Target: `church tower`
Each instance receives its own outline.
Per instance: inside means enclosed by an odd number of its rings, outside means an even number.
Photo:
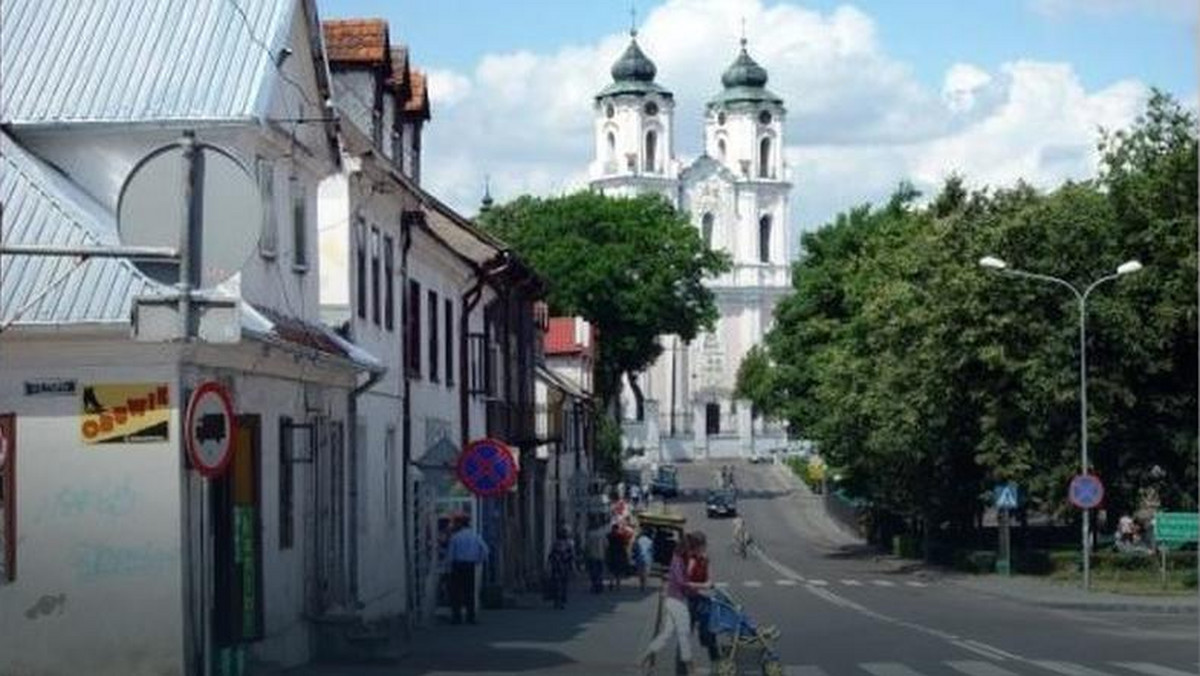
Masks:
[[[594,97],[594,120],[595,150],[590,170],[591,188],[611,195],[632,195],[648,192],[659,192],[676,205],[677,197],[674,182],[679,173],[679,164],[674,155],[673,123],[674,101],[672,93],[655,82],[657,68],[638,45],[636,31],[631,31],[630,44],[610,69],[613,81]]]
[[[737,211],[740,216],[736,237],[725,240],[736,264],[785,265],[789,255],[787,206],[790,187],[783,155],[785,109],[781,98],[767,89],[768,73],[749,54],[743,37],[740,52],[721,78],[723,90],[707,103],[705,125],[705,153],[730,172],[739,185]]]

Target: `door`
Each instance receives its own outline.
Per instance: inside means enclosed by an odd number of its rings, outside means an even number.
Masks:
[[[238,419],[232,459],[224,476],[211,482],[211,503],[214,543],[214,591],[212,625],[214,646],[220,650],[259,640],[263,637],[261,492],[261,423],[259,415],[240,415]]]

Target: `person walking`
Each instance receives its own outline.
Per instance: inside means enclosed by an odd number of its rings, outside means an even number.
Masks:
[[[709,659],[714,667],[720,659],[720,651],[714,634],[710,631],[708,622],[711,611],[711,600],[703,591],[714,587],[707,552],[707,542],[705,534],[701,531],[694,531],[687,535],[689,553],[687,571],[687,578],[691,586],[688,591],[688,606],[691,623],[690,629],[698,629],[700,645],[706,648]]]
[[[564,609],[567,598],[567,589],[571,572],[575,565],[574,547],[570,539],[569,532],[564,528],[560,528],[556,539],[553,543],[548,557],[548,565],[550,572],[550,577],[552,598],[555,609]]]
[[[686,536],[675,549],[670,565],[664,590],[662,623],[658,633],[652,640],[642,654],[641,665],[644,673],[651,673],[656,656],[673,636],[677,639],[679,657],[685,674],[693,674],[690,634],[690,618],[686,600],[689,590],[699,588],[696,584],[689,582],[687,578],[688,553],[688,540]]]
[[[470,516],[462,515],[456,519],[455,526],[456,530],[449,540],[448,551],[448,559],[450,563],[450,578],[451,624],[461,624],[464,609],[467,622],[472,625],[477,623],[475,603],[475,587],[476,567],[484,562],[489,556],[489,548],[482,538],[470,528]]]
[[[626,547],[626,540],[618,523],[614,523],[607,537],[606,561],[610,577],[610,584],[613,589],[620,589],[621,579],[629,573],[629,559]]]
[[[635,541],[634,546],[634,562],[637,570],[640,591],[645,591],[651,566],[654,559],[654,542],[646,530],[642,529]]]
[[[589,576],[592,594],[598,594],[603,591],[603,577],[605,558],[606,534],[603,528],[597,527],[588,531],[585,546],[585,554],[587,571]]]

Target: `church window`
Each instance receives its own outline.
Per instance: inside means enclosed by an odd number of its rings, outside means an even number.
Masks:
[[[613,119],[615,112],[614,108],[612,104],[608,104],[605,110],[605,114],[608,119]]]
[[[770,244],[772,223],[770,215],[763,215],[759,222],[759,260],[763,263],[769,263],[771,249]]]
[[[770,172],[771,140],[769,137],[763,137],[760,143],[759,164],[759,171],[758,173],[760,178],[770,178]]]
[[[772,121],[772,116],[770,112],[766,110],[762,110],[759,115],[759,123],[765,125],[769,125]]]
[[[726,116],[725,112],[719,112],[717,118],[718,125],[723,126],[726,122]]]
[[[711,249],[712,247],[712,239],[713,235],[714,219],[712,213],[705,213],[702,218],[702,236],[705,247]]]
[[[725,161],[727,157],[726,143],[723,138],[718,140],[717,145],[719,159],[722,161]]]
[[[659,108],[657,103],[653,101],[650,101],[645,104],[644,109],[646,116],[655,116],[659,113]]]
[[[611,132],[607,132],[607,158],[610,162],[614,159],[615,155],[615,135]]]
[[[645,141],[644,164],[644,170],[649,173],[655,172],[657,163],[656,159],[657,143],[657,134],[653,129],[646,133]]]

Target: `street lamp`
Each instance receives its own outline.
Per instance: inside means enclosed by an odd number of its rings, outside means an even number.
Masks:
[[[1077,287],[1066,280],[1048,275],[1010,268],[1004,260],[994,256],[985,256],[978,261],[980,266],[1003,274],[1053,283],[1068,288],[1078,300],[1079,322],[1080,388],[1081,462],[1081,474],[1087,474],[1089,465],[1088,461],[1086,353],[1086,303],[1091,292],[1102,283],[1142,270],[1142,264],[1136,260],[1130,260],[1117,267],[1115,272],[1095,280],[1081,292]],[[1090,511],[1085,508],[1082,523],[1083,577],[1083,585],[1085,592],[1090,585]]]

